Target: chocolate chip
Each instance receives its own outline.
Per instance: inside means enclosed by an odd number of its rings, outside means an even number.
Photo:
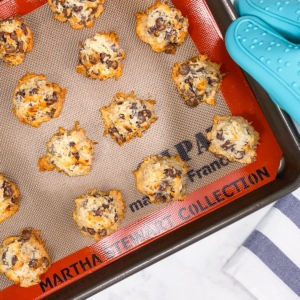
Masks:
[[[87,232],[87,228],[86,227],[82,227],[81,230],[85,232]]]
[[[109,198],[107,199],[108,203],[109,203],[113,202],[113,198]]]
[[[138,118],[142,124],[143,123],[146,121],[146,117],[144,115],[144,111],[139,111],[138,114]]]
[[[35,268],[36,268],[38,263],[38,260],[37,259],[34,259],[30,260],[28,264],[30,266],[28,267]]]
[[[167,181],[161,181],[159,189],[159,191],[164,191],[168,185],[169,185]]]
[[[53,92],[53,97],[52,95],[53,99],[53,100],[57,101],[58,99],[57,92]]]
[[[13,204],[18,203],[19,199],[17,197],[13,197],[11,200],[11,201]]]
[[[69,145],[70,147],[74,147],[75,146],[75,142],[70,142]]]
[[[150,119],[152,115],[150,111],[148,110],[144,110],[144,115],[145,113],[146,117]]]
[[[196,69],[196,72],[204,72],[205,70],[205,68],[204,67],[200,67],[197,71]]]
[[[114,217],[114,222],[117,222],[118,220],[118,215],[116,213]]]
[[[78,152],[77,152],[73,154],[75,155],[74,156],[76,160],[79,160],[80,158],[80,156]]]
[[[173,37],[171,36],[176,36],[176,31],[174,30],[169,31],[171,32],[166,32],[165,36],[165,40],[169,40],[168,41]]]
[[[161,17],[160,17],[155,20],[156,28],[157,30],[161,31],[165,29],[166,27],[164,19]]]
[[[25,24],[26,23],[22,23],[20,27],[26,36],[28,34],[27,27]]]
[[[90,55],[89,58],[90,63],[93,64],[97,64],[97,60],[94,56]]]
[[[122,135],[119,136],[119,137],[122,142],[126,142],[126,137],[125,137]]]
[[[10,45],[6,50],[7,53],[12,53],[16,52],[16,48],[14,48],[14,47]]]
[[[31,231],[26,229],[22,231],[21,236],[22,240],[27,241],[31,238]]]
[[[79,12],[84,8],[81,6],[75,6],[74,8],[73,6],[73,11],[75,12]]]
[[[87,232],[91,235],[95,235],[96,233],[96,231],[92,228],[87,228]]]
[[[134,131],[129,127],[125,125],[124,124],[124,128],[129,132],[130,132]]]
[[[10,33],[10,35],[11,39],[17,42],[18,40],[17,36],[15,32],[14,32]]]
[[[221,130],[217,132],[216,137],[218,140],[223,141],[224,141],[223,131]]]
[[[148,28],[147,32],[150,34],[154,34],[156,32],[156,28],[157,27],[153,26],[149,28]]]
[[[207,77],[207,81],[209,85],[213,85],[213,83],[216,83],[216,80],[212,79],[211,77]]]
[[[119,118],[124,119],[125,119],[125,118],[124,114],[119,114]]]
[[[237,154],[235,157],[236,159],[240,159],[244,158],[245,154],[245,151],[243,150],[239,151],[236,151],[236,155]]]
[[[18,49],[20,53],[24,53],[24,47],[23,49],[24,44],[23,41],[20,41],[18,44]]]
[[[114,135],[116,132],[118,135],[118,131],[116,127],[111,127],[113,128],[109,128],[108,130],[111,135]]]
[[[115,71],[118,67],[118,62],[116,61],[112,61],[108,60],[107,63],[108,68],[113,68]]]
[[[17,256],[15,255],[13,255],[11,261],[12,266],[14,266],[18,260]]]
[[[2,257],[3,262],[6,258],[6,255],[7,251],[3,252]]]
[[[54,118],[53,117],[56,111],[56,109],[52,108],[50,112],[47,112],[50,117],[50,118]]]
[[[164,169],[164,172],[163,173],[167,176],[173,178],[177,177],[176,176],[176,171],[171,168],[167,168],[169,169]]]
[[[103,204],[102,206],[104,209],[109,208],[109,205],[107,204]]]
[[[162,195],[164,194],[158,193],[155,195],[155,199],[156,201],[165,202],[166,200],[166,196]]]
[[[105,57],[107,56],[106,53],[100,53],[100,58],[103,63]]]
[[[190,72],[190,68],[188,64],[184,63],[179,67],[179,70],[178,70],[181,75],[186,75]]]
[[[93,215],[96,216],[102,216],[103,214],[103,212],[99,209],[95,210],[93,210]]]
[[[116,53],[118,52],[118,50],[115,44],[114,43],[111,47],[112,51]]]
[[[53,99],[45,99],[45,101],[46,101],[48,106],[49,106],[57,102],[57,100]]]
[[[186,101],[186,104],[191,107],[195,107],[199,104],[197,100],[195,99],[190,99]]]
[[[229,140],[225,140],[227,141],[223,144],[221,146],[222,149],[227,150],[231,147],[229,146],[231,143]]]
[[[175,45],[171,44],[169,44],[165,47],[165,51],[163,51],[167,54],[174,54],[176,52],[176,48]]]
[[[34,88],[29,92],[31,95],[39,93],[38,92],[38,88]]]
[[[131,104],[130,109],[137,109],[137,103],[132,103],[132,106]]]
[[[11,186],[8,182],[4,182],[3,186],[4,192],[4,196],[7,197],[11,197],[13,195],[13,191]]]
[[[102,236],[106,236],[107,234],[107,230],[105,229],[103,229],[98,233]]]
[[[45,257],[42,258],[42,263],[46,269],[48,267],[50,263],[48,259]]]

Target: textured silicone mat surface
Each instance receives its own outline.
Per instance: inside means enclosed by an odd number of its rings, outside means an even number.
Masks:
[[[63,24],[54,20],[47,4],[24,17],[34,34],[35,45],[32,52],[27,54],[24,65],[10,68],[0,62],[1,94],[1,172],[17,184],[21,192],[21,200],[19,212],[1,225],[0,240],[17,233],[23,227],[33,227],[42,231],[42,236],[54,262],[75,251],[93,243],[92,239],[83,237],[72,218],[75,198],[90,189],[96,187],[101,190],[120,189],[127,204],[127,210],[122,227],[150,213],[163,207],[163,205],[149,205],[133,212],[129,204],[143,197],[135,188],[135,181],[131,171],[136,169],[143,157],[169,150],[169,154],[176,154],[179,148],[189,149],[188,155],[191,159],[186,163],[196,170],[216,160],[213,155],[202,149],[203,153],[199,155],[200,141],[194,136],[200,133],[205,136],[206,129],[210,127],[213,115],[230,113],[221,95],[218,95],[216,107],[202,104],[192,109],[186,106],[178,94],[174,83],[171,78],[171,67],[177,61],[183,61],[197,54],[196,48],[190,38],[178,48],[175,56],[151,52],[150,47],[139,40],[135,33],[135,12],[146,9],[154,2],[147,0],[120,1],[107,1],[104,12],[96,22],[93,28],[76,31],[70,28],[68,24]],[[60,117],[44,124],[38,129],[20,123],[12,112],[11,96],[18,79],[27,72],[44,73],[50,80],[58,83],[67,90],[66,100]],[[95,157],[90,174],[83,177],[71,178],[64,174],[55,171],[39,173],[36,161],[45,153],[45,144],[60,126],[71,129],[77,119],[86,131],[87,136],[98,143],[95,147]],[[145,134],[142,138],[138,138],[121,147],[108,136],[103,136],[104,127],[100,117],[99,108],[109,103],[117,92],[121,91],[128,94],[132,89],[138,97],[155,99],[157,103],[155,109],[158,119]],[[102,82],[85,78],[75,71],[79,52],[78,43],[100,31],[114,31],[119,35],[121,47],[126,51],[123,74],[118,81],[112,79]],[[188,181],[187,188],[189,193],[218,179],[243,166],[236,163],[232,163],[194,182]],[[4,288],[11,283],[3,276],[0,276],[0,289]]]

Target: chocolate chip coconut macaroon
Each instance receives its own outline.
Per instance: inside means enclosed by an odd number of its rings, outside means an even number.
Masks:
[[[125,210],[125,204],[123,200],[121,192],[118,190],[112,190],[108,192],[98,191],[94,189],[75,199],[76,207],[73,212],[73,218],[79,227],[83,235],[93,238],[97,241],[115,232],[118,228],[122,219],[124,218]]]
[[[139,12],[135,15],[137,20],[136,27],[136,32],[139,38],[144,42],[149,44],[154,52],[164,52],[168,54],[176,54],[176,46],[181,45],[184,41],[188,33],[188,19],[182,16],[182,13],[177,9],[173,7],[172,8],[166,3],[161,2],[160,0],[156,0],[155,3],[144,12]]]
[[[103,119],[105,127],[104,135],[108,134],[112,135],[110,136],[117,141],[119,145],[123,145],[126,141],[127,142],[136,137],[141,137],[146,130],[150,128],[151,123],[154,123],[157,119],[154,114],[154,104],[157,103],[153,100],[143,100],[136,98],[136,97],[133,91],[129,95],[122,93],[117,93],[114,98],[114,101],[107,106],[100,109],[101,113],[101,116]]]
[[[192,58],[187,61],[175,64],[172,68],[172,77],[177,87],[179,94],[183,97],[185,102],[188,106],[195,107],[202,102],[212,105],[216,105],[215,100],[216,94],[220,88],[223,75],[219,72],[220,65],[212,62],[208,60],[206,55],[199,54],[198,56]]]
[[[143,159],[143,161],[137,170],[133,171],[133,173],[136,179],[136,187],[141,193],[149,197],[149,201],[158,204],[179,200],[180,201],[184,200],[186,196],[186,174],[189,167],[185,166],[185,162],[177,155],[169,157],[165,156],[158,156],[154,155]]]
[[[41,124],[59,116],[62,109],[63,103],[65,100],[66,89],[63,89],[56,83],[48,81],[45,75],[41,74],[40,75],[27,73],[19,81],[13,93],[12,100],[14,105],[13,112],[22,123],[28,124],[34,127],[39,127]]]
[[[18,211],[19,207],[20,194],[19,190],[13,182],[5,177],[1,174],[0,175],[0,223],[9,218]]]
[[[248,164],[254,161],[257,155],[257,147],[259,138],[259,134],[254,129],[247,120],[240,116],[229,116],[231,115],[219,116],[217,115],[213,117],[213,125],[211,131],[207,133],[206,137],[210,143],[208,150],[213,153],[218,157],[226,157],[230,161],[235,161],[241,163]]]
[[[25,57],[25,53],[31,51],[33,47],[33,34],[27,25],[22,18],[11,17],[7,19],[0,19],[0,61],[1,59],[9,66],[14,66],[23,63]]]
[[[63,171],[70,176],[83,176],[90,173],[94,150],[94,146],[95,142],[91,141],[86,135],[86,131],[82,128],[78,129],[79,122],[76,120],[73,130],[67,130],[61,127],[59,127],[58,133],[54,134],[51,138],[49,142],[45,143],[47,147],[46,151],[46,155],[42,157],[38,160],[38,165],[41,171],[51,171],[56,168],[58,172]]]
[[[105,80],[114,76],[116,81],[122,74],[123,64],[122,66],[121,61],[126,55],[124,50],[120,48],[119,43],[119,39],[116,33],[112,32],[106,33],[100,33],[95,34],[92,38],[86,39],[84,43],[79,43],[80,50],[79,61],[76,67],[76,71],[81,74],[88,78]]]
[[[52,12],[54,13],[53,18],[61,22],[65,22],[68,21],[70,25],[73,29],[81,29],[85,27],[89,28],[94,25],[94,20],[100,16],[104,9],[103,3],[104,5],[105,0],[48,0],[48,3]]]
[[[18,236],[12,236],[5,238],[0,249],[0,273],[4,273],[6,277],[22,287],[28,287],[40,283],[40,276],[46,272],[49,269],[51,261],[50,257],[44,246],[44,243],[40,237],[40,231],[34,230],[30,228],[27,228],[22,230]]]

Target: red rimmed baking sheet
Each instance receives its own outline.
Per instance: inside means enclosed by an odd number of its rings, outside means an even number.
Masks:
[[[139,248],[155,239],[208,213],[266,184],[275,179],[282,153],[266,120],[241,71],[230,58],[226,52],[222,36],[214,19],[204,1],[172,1],[190,20],[190,28],[189,32],[199,52],[208,54],[213,61],[222,62],[222,70],[230,73],[224,78],[221,92],[230,110],[233,115],[240,115],[251,121],[253,126],[261,135],[257,161],[225,176],[218,180],[192,193],[182,202],[176,202],[121,229],[113,235],[101,241],[74,253],[54,263],[46,274],[42,276],[42,284],[26,289],[13,285],[3,290],[0,294],[0,299],[7,299],[16,297],[18,299],[39,299],[86,275]],[[6,17],[14,13],[24,14],[43,4],[45,2],[13,2],[5,1],[0,3],[0,17]],[[199,176],[207,176],[205,172],[209,172],[209,168],[200,170],[194,169],[189,172],[189,180],[200,180]],[[197,139],[193,142],[196,148]],[[219,163],[228,164],[224,160]]]

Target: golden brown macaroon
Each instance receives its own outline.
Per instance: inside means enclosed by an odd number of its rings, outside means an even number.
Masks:
[[[168,54],[176,54],[176,46],[181,45],[184,41],[188,33],[188,19],[182,16],[182,13],[178,9],[171,7],[166,3],[156,0],[155,3],[144,12],[138,12],[136,15],[136,32],[139,38],[144,42],[149,44],[154,52],[164,52]]]
[[[79,122],[76,121],[73,129],[69,130],[59,127],[58,133],[54,134],[51,138],[49,142],[45,143],[47,147],[46,151],[46,155],[38,159],[38,165],[41,171],[51,171],[56,168],[58,172],[63,171],[70,176],[84,176],[90,172],[94,151],[94,146],[95,142],[87,138],[85,130],[82,128],[78,129]]]
[[[0,223],[9,218],[18,211],[19,208],[20,194],[19,190],[13,182],[5,177],[1,174],[0,175]]]
[[[219,116],[217,115],[213,117],[213,125],[211,131],[206,134],[207,139],[210,143],[208,150],[213,153],[218,157],[226,157],[230,161],[236,161],[240,163],[248,164],[254,161],[257,155],[256,151],[258,143],[259,138],[259,134],[254,129],[247,120],[240,116],[229,116],[231,115]]]
[[[172,77],[177,87],[179,94],[183,97],[186,104],[192,107],[196,107],[198,105],[202,102],[212,105],[216,105],[215,100],[216,93],[219,91],[221,85],[223,74],[221,74],[219,69],[220,65],[216,63],[209,61],[206,55],[199,54],[198,56],[192,58],[187,61],[175,64],[172,68]]]
[[[154,123],[157,119],[154,113],[154,104],[157,103],[153,100],[142,100],[135,97],[134,91],[129,94],[119,93],[115,94],[114,100],[107,106],[100,108],[101,114],[105,127],[104,135],[109,134],[117,141],[120,146],[136,137],[141,137],[146,130],[150,128],[151,123]]]
[[[105,0],[48,0],[48,4],[52,12],[54,13],[53,18],[61,22],[65,22],[68,21],[70,25],[73,29],[81,29],[85,27],[88,28],[92,27],[94,24],[94,20],[100,16],[104,9]]]
[[[28,124],[34,127],[39,127],[41,124],[59,116],[65,99],[66,89],[62,89],[57,83],[53,83],[48,81],[45,75],[41,74],[40,75],[27,73],[19,81],[13,93],[12,100],[14,105],[13,112],[22,123]]]
[[[0,19],[0,61],[1,59],[9,66],[14,66],[23,63],[25,57],[25,53],[31,51],[33,47],[33,34],[25,22],[23,18],[11,17],[7,19]]]
[[[28,287],[40,283],[40,276],[46,272],[49,269],[51,262],[50,256],[44,246],[44,242],[40,239],[40,231],[29,228],[22,229],[19,236],[12,236],[8,237],[4,240],[0,249],[0,273],[4,273],[6,277],[22,287]]]
[[[185,162],[177,155],[169,157],[167,156],[158,156],[154,155],[143,159],[143,161],[137,170],[133,171],[133,173],[136,179],[136,187],[141,193],[149,197],[149,201],[158,204],[179,200],[182,201],[186,198],[186,174],[189,167],[185,166]]]
[[[88,78],[105,80],[114,76],[116,81],[122,74],[123,64],[122,66],[121,61],[126,55],[124,50],[120,48],[119,43],[119,39],[116,33],[112,32],[104,33],[100,32],[95,34],[92,38],[86,39],[84,43],[79,43],[80,50],[79,61],[76,67],[76,71],[81,74]]]
[[[73,218],[79,227],[83,235],[93,238],[97,241],[105,237],[110,235],[116,231],[120,225],[120,223],[124,217],[125,211],[125,204],[120,191],[118,190],[112,190],[108,192],[98,191],[95,189],[86,193],[75,199],[76,207],[73,212]]]

